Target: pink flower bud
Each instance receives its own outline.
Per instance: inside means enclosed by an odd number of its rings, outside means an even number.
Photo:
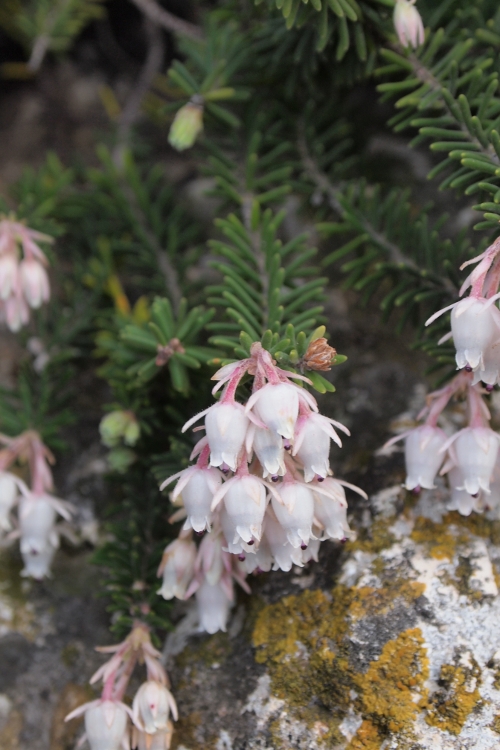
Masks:
[[[186,539],[178,538],[166,547],[158,571],[158,575],[163,575],[163,580],[162,585],[158,592],[164,599],[169,600],[175,597],[179,599],[183,599],[186,593],[187,588],[193,577],[197,552],[196,544],[191,539]]]
[[[20,264],[20,279],[23,292],[28,304],[35,309],[39,308],[43,302],[47,302],[50,297],[50,290],[48,276],[42,264],[34,258],[24,259]]]
[[[395,7],[393,20],[400,43],[405,47],[412,46],[414,49],[423,44],[425,37],[423,23],[420,15],[415,6],[416,0],[397,0]]]
[[[283,485],[280,489],[280,495],[284,504],[280,503],[272,496],[272,506],[278,521],[282,526],[291,545],[296,548],[302,545],[307,545],[311,536],[314,513],[314,498],[312,492],[306,487],[297,483],[291,482]]]
[[[446,434],[439,428],[424,424],[408,433],[405,443],[405,456],[407,476],[405,486],[409,491],[419,487],[430,489],[434,488],[434,479],[442,464],[444,456],[440,451],[447,440]]]
[[[243,446],[249,421],[245,415],[243,407],[235,402],[229,403],[218,403],[209,409],[205,418],[206,433],[211,452],[210,459],[210,464],[215,467],[228,466],[233,472],[237,468],[239,456]]]
[[[132,709],[132,715],[134,724],[141,730],[149,734],[154,734],[159,730],[165,730],[168,726],[169,714],[171,710],[174,719],[178,718],[176,703],[171,693],[164,685],[157,681],[153,680],[149,680],[142,684],[134,697]]]

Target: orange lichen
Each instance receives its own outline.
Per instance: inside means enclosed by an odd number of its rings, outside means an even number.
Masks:
[[[478,689],[481,675],[480,668],[470,654],[466,660],[462,659],[456,664],[444,664],[441,668],[439,681],[440,689],[431,696],[428,702],[426,720],[430,725],[438,727],[453,734],[458,735],[471,712],[481,704],[481,696]]]

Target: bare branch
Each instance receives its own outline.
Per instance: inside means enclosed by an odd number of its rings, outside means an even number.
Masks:
[[[133,3],[153,22],[161,26],[168,31],[174,32],[188,37],[194,39],[201,40],[203,36],[202,30],[197,26],[181,19],[160,7],[155,0],[132,0]]]

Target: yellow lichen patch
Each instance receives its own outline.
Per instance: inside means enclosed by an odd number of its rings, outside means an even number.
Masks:
[[[375,519],[368,529],[359,531],[361,532],[355,542],[351,543],[350,548],[370,553],[377,554],[383,550],[391,547],[396,540],[394,536],[389,530],[389,525],[386,518]]]
[[[457,664],[444,664],[441,668],[439,681],[440,689],[430,696],[427,707],[426,721],[431,725],[447,731],[453,734],[458,735],[471,712],[480,704],[481,698],[478,688],[481,674],[481,670],[471,655],[466,658],[461,658]]]
[[[378,728],[369,720],[364,719],[355,736],[348,745],[348,750],[379,750],[381,746],[382,740]]]
[[[415,519],[414,528],[410,534],[410,538],[417,543],[425,545],[431,557],[439,559],[447,559],[452,560],[456,550],[458,539],[453,534],[448,524],[444,523],[436,523],[427,518],[419,517]]]
[[[352,600],[349,607],[349,615],[354,619],[360,619],[369,615],[379,614],[384,614],[394,607],[397,599],[403,599],[407,601],[417,598],[423,594],[425,590],[425,584],[412,581],[403,581],[396,579],[384,581],[384,585],[380,588],[362,587],[352,590]]]
[[[453,511],[446,514],[443,518],[443,524],[448,526],[453,525],[466,529],[477,536],[490,539],[493,544],[500,546],[500,521],[493,521],[487,518],[484,514],[472,513],[468,516],[462,516],[457,511]]]
[[[499,734],[500,734],[500,714],[495,716],[490,726],[491,729]]]
[[[360,692],[359,701],[361,711],[377,728],[381,738],[394,734],[411,733],[411,728],[419,708],[419,702],[426,697],[424,682],[428,677],[428,661],[420,628],[405,630],[397,638],[386,643],[377,661],[371,662],[365,675],[356,675],[355,681]]]

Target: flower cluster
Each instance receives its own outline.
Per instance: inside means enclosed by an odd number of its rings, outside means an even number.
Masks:
[[[451,310],[451,332],[442,338],[441,342],[452,338],[456,351],[456,363],[460,373],[445,387],[429,395],[427,406],[421,416],[426,418],[424,423],[416,429],[392,439],[387,445],[404,438],[407,475],[406,486],[408,490],[432,489],[437,472],[448,475],[451,492],[450,509],[457,510],[464,515],[469,515],[472,510],[480,511],[500,504],[500,464],[499,447],[500,435],[489,427],[490,415],[484,397],[500,381],[500,312],[495,303],[500,297],[498,290],[500,279],[500,240],[496,240],[485,252],[462,265],[478,264],[462,285],[460,295],[470,288],[470,295],[436,313],[427,322],[427,326],[445,312]],[[437,425],[440,416],[452,398],[464,398],[467,404],[468,418],[467,426],[449,436]]]
[[[114,654],[92,677],[90,683],[103,682],[103,690],[100,698],[82,705],[68,715],[66,721],[84,715],[85,733],[82,741],[86,738],[92,750],[127,750],[131,747],[141,750],[166,750],[170,747],[173,728],[170,716],[177,720],[177,705],[169,689],[169,680],[161,662],[161,654],[152,645],[148,628],[143,623],[136,623],[131,632],[124,641],[114,646],[97,648],[101,652]],[[122,701],[133,672],[138,663],[146,666],[147,678],[136,692],[131,708]]]
[[[37,242],[53,243],[53,238],[29,228],[17,221],[3,218],[0,222],[0,320],[6,323],[11,331],[16,332],[29,321],[29,308],[37,309],[50,298],[49,278],[45,269],[48,264],[47,259]]]
[[[308,382],[307,377],[278,368],[270,355],[259,343],[253,343],[250,358],[224,366],[213,376],[218,382],[213,393],[224,387],[220,400],[184,424],[184,431],[204,417],[205,434],[193,449],[192,458],[198,456],[196,464],[166,479],[161,489],[177,479],[172,500],[182,506],[173,519],[186,518],[180,537],[167,547],[159,571],[164,581],[159,593],[166,598],[187,598],[196,592],[201,627],[209,632],[224,630],[234,597],[233,580],[246,587],[244,579],[248,573],[281,569],[287,572],[294,565],[301,566],[317,557],[320,542],[325,539],[344,540],[350,536],[346,515],[345,485],[365,496],[361,490],[332,477],[329,462],[330,440],[341,446],[337,429],[349,434],[346,428],[334,420],[319,414],[316,401],[306,389],[293,383],[294,378]],[[244,375],[254,376],[252,392],[245,405],[235,400],[236,391]],[[198,549],[192,537],[192,531],[200,535],[207,532]]]
[[[58,514],[67,520],[71,517],[72,505],[55,497],[50,493],[53,488],[52,474],[49,463],[53,463],[53,456],[35,431],[29,430],[14,438],[0,434],[0,441],[5,446],[0,452],[0,535],[7,533],[7,541],[19,538],[21,552],[25,566],[21,575],[41,579],[50,574],[50,568],[55,552],[59,545],[59,529],[56,523]],[[16,462],[29,465],[31,482],[29,489],[23,480],[7,470]],[[17,504],[17,520],[13,515],[13,510]]]

